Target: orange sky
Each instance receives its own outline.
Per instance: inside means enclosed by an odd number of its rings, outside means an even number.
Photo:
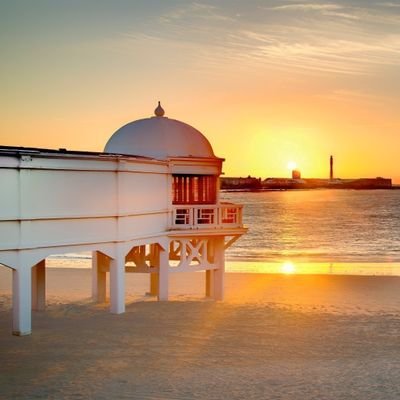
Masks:
[[[304,177],[328,177],[330,153],[335,156],[335,175],[339,177],[392,177],[400,184],[400,165],[398,153],[400,146],[400,1],[380,2],[364,0],[335,1],[207,1],[114,1],[56,2],[40,0],[0,3],[1,92],[0,97],[0,144],[10,145],[93,150],[101,150],[112,133],[129,121],[150,116],[158,100],[162,101],[167,116],[185,121],[203,132],[211,142],[217,155],[226,158],[225,175],[288,176],[287,162],[295,160]]]

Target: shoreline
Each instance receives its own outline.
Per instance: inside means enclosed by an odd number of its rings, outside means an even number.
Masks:
[[[281,261],[245,260],[234,260],[228,258],[225,263],[225,273],[232,273],[279,274],[301,274],[346,275],[389,276],[400,276],[400,262],[368,262],[350,261],[343,262],[317,261],[313,262],[305,261],[298,261],[289,258]],[[80,269],[91,269],[91,257],[62,257],[56,256],[46,258],[46,268],[50,269],[57,268]],[[0,271],[8,268],[0,265]]]
[[[225,298],[223,302],[229,304],[251,303],[256,304],[284,305],[293,309],[299,308],[348,313],[353,312],[370,312],[386,310],[400,313],[400,276],[386,275],[345,275],[309,274],[256,273],[232,272],[225,275]],[[50,308],[62,304],[68,304],[72,305],[76,302],[84,304],[90,308],[97,307],[91,300],[91,270],[84,268],[49,268],[46,272],[46,292],[47,304]],[[189,272],[180,274],[171,274],[169,281],[169,297],[171,301],[199,301],[214,302],[205,297],[205,274],[200,272]],[[139,273],[126,273],[125,304],[145,302],[152,302],[157,303],[156,298],[148,295],[149,287],[149,274]],[[11,307],[12,272],[0,267],[0,311],[9,311]],[[107,278],[107,297],[109,294],[109,282]],[[103,308],[109,307],[104,304]]]

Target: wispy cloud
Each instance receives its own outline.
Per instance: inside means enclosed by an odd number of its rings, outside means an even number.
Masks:
[[[247,49],[254,59],[263,62],[280,63],[281,67],[285,67],[349,74],[366,74],[371,72],[371,68],[384,65],[391,66],[400,66],[400,34],[387,36],[382,44],[381,38],[368,34],[360,35],[354,38],[318,36],[314,35],[314,31],[311,27],[308,31],[303,28],[299,29],[296,35],[293,31],[288,35],[269,32],[262,34],[258,31],[242,31],[238,37],[244,38],[248,45]]]
[[[359,20],[360,18],[361,17],[355,14],[343,12],[329,11],[324,11],[323,14],[327,16],[342,18],[353,20]]]
[[[327,16],[339,18],[343,18],[356,20],[361,18],[357,14],[354,9],[350,7],[346,7],[340,4],[325,3],[299,3],[295,4],[286,4],[267,8],[270,10],[277,11],[285,11],[294,13],[303,12],[312,12]]]
[[[374,4],[377,6],[380,7],[399,8],[400,8],[400,4],[399,3],[387,2],[379,2]]]
[[[160,21],[165,22],[173,22],[178,20],[198,18],[199,19],[204,19],[216,21],[231,21],[235,19],[233,17],[223,13],[220,9],[213,5],[196,2],[193,2],[174,9],[160,16]]]
[[[298,4],[288,4],[277,6],[271,7],[268,9],[275,10],[318,10],[316,11],[325,10],[335,10],[344,8],[340,5],[336,4],[318,4],[308,3],[300,4],[302,3]]]
[[[389,7],[379,8],[373,4],[361,7],[359,2],[350,0],[342,4],[339,0],[335,3],[320,3],[304,1],[300,3],[272,3],[253,8],[252,14],[245,8],[223,7],[196,2],[180,5],[158,16],[158,21],[154,25],[150,24],[146,32],[127,32],[114,40],[113,47],[122,48],[117,42],[123,43],[122,47],[128,51],[139,42],[148,43],[148,47],[159,47],[170,48],[189,55],[198,69],[210,67],[224,69],[236,65],[242,68],[261,69],[267,67],[291,71],[316,71],[320,73],[327,73],[359,75],[374,74],[382,66],[400,66],[400,14]]]

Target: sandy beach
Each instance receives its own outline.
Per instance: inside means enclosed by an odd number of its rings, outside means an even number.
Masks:
[[[171,302],[159,303],[144,293],[148,290],[148,275],[127,274],[127,312],[121,315],[110,315],[107,304],[94,305],[90,300],[90,270],[48,268],[47,273],[48,306],[46,312],[33,312],[33,335],[25,337],[11,336],[11,271],[0,268],[0,398],[9,399],[311,399],[400,399],[400,277],[306,275],[226,274],[226,301],[219,302],[203,299],[204,277],[201,273],[172,275],[170,281]]]

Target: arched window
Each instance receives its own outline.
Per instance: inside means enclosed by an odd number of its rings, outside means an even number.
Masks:
[[[173,204],[216,204],[217,179],[216,176],[210,175],[189,175],[177,174],[173,176]]]

